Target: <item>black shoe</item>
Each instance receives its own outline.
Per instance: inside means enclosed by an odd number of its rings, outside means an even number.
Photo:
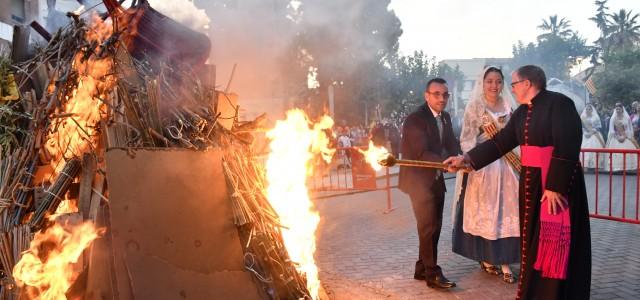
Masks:
[[[449,281],[444,275],[440,274],[439,275],[435,275],[426,279],[426,283],[428,287],[432,288],[436,288],[445,289],[452,288],[456,286],[455,282]]]
[[[425,274],[424,273],[424,272],[420,273],[414,273],[414,279],[417,280],[425,280],[426,278]]]

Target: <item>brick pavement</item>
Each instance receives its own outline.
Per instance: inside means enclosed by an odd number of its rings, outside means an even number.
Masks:
[[[514,299],[517,284],[510,285],[501,281],[500,277],[488,275],[481,271],[476,262],[451,253],[451,204],[452,192],[447,193],[442,233],[439,245],[439,262],[448,278],[455,281],[459,286],[449,291],[441,291],[427,288],[424,282],[413,280],[413,267],[417,256],[418,240],[410,201],[406,195],[397,190],[393,190],[393,202],[396,210],[389,214],[383,214],[385,207],[385,191],[378,191],[316,200],[321,217],[317,255],[321,278],[324,287],[332,299]],[[592,219],[593,276],[592,281],[592,299],[637,299],[640,294],[640,230],[640,225],[626,224],[611,221]],[[447,180],[448,190],[453,191],[453,180]],[[519,266],[513,265],[513,269],[517,272]]]

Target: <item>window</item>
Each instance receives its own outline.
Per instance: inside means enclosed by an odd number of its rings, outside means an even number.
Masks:
[[[25,5],[24,0],[11,0],[11,10],[12,14],[11,16],[12,20],[13,20],[19,23],[24,23],[25,21]]]

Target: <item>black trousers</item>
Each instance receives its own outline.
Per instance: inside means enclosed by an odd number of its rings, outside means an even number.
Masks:
[[[437,248],[442,226],[443,213],[445,190],[444,180],[441,175],[437,180],[434,180],[432,186],[414,187],[409,194],[417,224],[417,228],[419,239],[419,256],[415,268],[415,273],[424,275],[430,277],[441,274],[440,268],[437,264]]]

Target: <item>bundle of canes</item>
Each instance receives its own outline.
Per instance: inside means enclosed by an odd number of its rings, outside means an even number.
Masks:
[[[448,166],[441,162],[440,162],[413,160],[397,159],[393,155],[389,154],[388,156],[380,159],[378,161],[379,164],[386,167],[391,167],[396,165],[400,166],[404,166],[425,168],[442,169],[446,170]]]
[[[55,181],[45,192],[46,194],[31,219],[29,225],[33,228],[40,228],[47,212],[52,213],[55,211],[62,200],[62,198],[69,188],[74,179],[78,174],[81,168],[81,163],[79,159],[73,158],[66,163],[65,166],[58,176]]]

